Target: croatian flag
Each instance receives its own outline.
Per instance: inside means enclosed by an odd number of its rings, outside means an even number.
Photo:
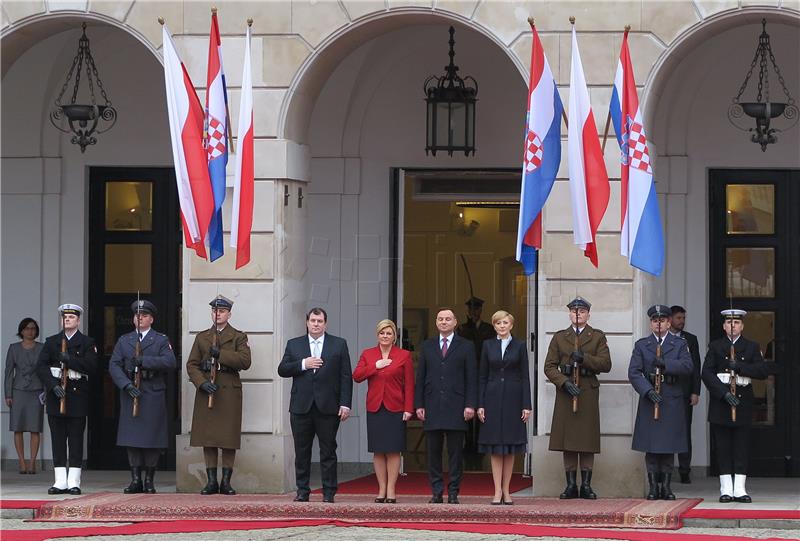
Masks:
[[[537,252],[542,246],[542,210],[554,183],[561,159],[561,135],[560,128],[563,106],[548,62],[546,58],[535,25],[531,23],[533,35],[530,71],[530,78],[527,109],[527,122],[524,146],[516,258],[523,266],[525,275],[530,275],[536,271]]]
[[[208,167],[203,137],[204,118],[202,106],[187,72],[175,49],[175,45],[166,25],[162,26],[162,36],[165,83],[173,158],[186,247],[195,250],[198,256],[207,258],[204,243],[214,206],[214,199],[210,184]]]
[[[598,268],[598,257],[596,245],[596,233],[608,205],[610,190],[609,182],[583,71],[574,25],[572,31],[572,49],[569,104],[568,149],[569,176],[572,208],[574,243],[582,248],[594,266]]]
[[[664,261],[664,242],[658,203],[643,122],[643,116],[639,104],[628,44],[628,33],[626,29],[623,41],[610,104],[610,112],[621,153],[621,254],[627,257],[632,266],[656,276],[662,273]]]
[[[213,11],[211,23],[207,72],[206,115],[206,137],[207,165],[214,198],[214,211],[211,218],[208,235],[210,258],[212,262],[222,256],[224,251],[222,215],[222,208],[225,196],[226,176],[226,167],[228,159],[228,128],[227,124],[228,108],[226,87],[222,61],[221,41],[218,27],[217,14]]]
[[[250,262],[250,239],[253,216],[254,194],[254,131],[252,95],[251,54],[250,44],[251,40],[251,29],[248,22],[246,38],[237,139],[239,147],[236,157],[236,166],[233,197],[230,246],[236,248],[236,270]]]

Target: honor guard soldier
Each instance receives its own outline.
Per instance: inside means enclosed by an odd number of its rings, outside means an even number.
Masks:
[[[629,381],[640,396],[631,449],[644,452],[649,489],[647,500],[663,499],[670,500],[676,499],[671,489],[671,479],[674,466],[674,455],[688,450],[687,429],[685,417],[687,404],[683,397],[682,378],[691,375],[693,368],[692,361],[686,340],[669,332],[671,312],[669,306],[656,304],[646,312],[650,319],[651,335],[636,341],[628,369]]]
[[[562,451],[567,485],[560,498],[565,499],[577,498],[596,499],[596,495],[591,486],[594,455],[600,452],[599,388],[597,374],[610,372],[612,361],[604,332],[588,325],[591,304],[581,297],[577,297],[567,305],[571,323],[569,327],[556,333],[550,343],[544,367],[545,376],[556,386],[556,393],[549,446],[550,451]],[[581,485],[579,490],[577,484],[577,469],[581,469]]]
[[[51,434],[55,482],[47,494],[81,494],[81,469],[83,457],[84,432],[90,405],[89,394],[89,376],[95,374],[97,363],[97,350],[93,339],[81,333],[78,329],[83,309],[76,304],[63,304],[58,308],[62,323],[62,331],[47,338],[37,363],[37,374],[46,389],[46,411]]]
[[[769,374],[758,344],[743,337],[745,310],[729,309],[721,312],[724,318],[723,327],[726,336],[710,342],[702,370],[702,379],[710,394],[708,418],[714,443],[720,482],[720,503],[733,502],[750,503],[753,499],[747,494],[745,486],[748,462],[748,453],[754,396],[751,379],[765,379]]]
[[[211,303],[212,328],[197,334],[186,365],[188,376],[197,389],[193,413],[190,446],[203,447],[207,476],[207,484],[201,491],[201,495],[216,494],[233,495],[237,493],[230,484],[236,452],[240,447],[242,411],[242,386],[238,371],[250,369],[251,355],[247,335],[228,324],[234,302],[219,294]],[[222,476],[220,483],[217,479],[218,456],[220,448],[222,457]]]
[[[152,328],[157,309],[149,300],[137,300],[132,305],[134,331],[121,336],[116,343],[109,364],[109,372],[114,383],[120,390],[120,411],[117,440],[117,445],[126,447],[131,473],[131,483],[123,492],[127,494],[144,493],[155,494],[154,474],[161,453],[168,447],[169,433],[166,397],[167,375],[176,369],[176,360],[168,338]],[[141,477],[143,467],[145,472],[144,484]]]

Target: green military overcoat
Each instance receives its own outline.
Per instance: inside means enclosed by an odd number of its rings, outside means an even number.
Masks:
[[[251,354],[246,333],[237,330],[228,324],[219,335],[219,362],[225,369],[217,372],[216,383],[219,387],[212,410],[208,408],[208,394],[198,389],[202,383],[210,380],[210,372],[204,372],[201,368],[203,359],[207,359],[216,333],[212,328],[199,333],[196,337],[186,364],[188,376],[197,389],[194,405],[190,442],[190,446],[240,449],[242,412],[242,385],[238,371],[248,369],[251,365]]]
[[[549,346],[544,368],[545,375],[556,387],[556,394],[549,445],[549,450],[594,453],[600,453],[599,392],[599,382],[596,375],[581,375],[580,380],[581,393],[578,398],[578,412],[572,413],[572,398],[562,386],[570,377],[559,372],[559,365],[571,365],[570,356],[575,349],[575,332],[571,326],[554,334]],[[583,367],[595,373],[608,373],[612,366],[606,337],[603,331],[586,325],[579,337],[579,347],[584,353]]]

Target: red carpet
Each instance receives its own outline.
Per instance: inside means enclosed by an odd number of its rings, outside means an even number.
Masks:
[[[271,529],[276,528],[326,526],[352,527],[397,528],[419,530],[461,532],[487,534],[506,534],[533,537],[551,536],[555,537],[576,538],[610,539],[632,541],[750,541],[752,538],[732,535],[708,535],[643,531],[608,530],[584,528],[572,528],[515,524],[495,524],[407,523],[367,522],[362,523],[333,520],[302,520],[267,522],[263,521],[243,522],[221,521],[190,521],[148,522],[129,525],[27,530],[6,530],[2,532],[3,541],[42,541],[54,538],[84,537],[104,535],[137,535],[167,533],[214,532],[225,531]],[[763,541],[784,541],[777,538],[764,538]]]
[[[0,500],[0,509],[38,509],[41,505],[52,500]]]
[[[485,472],[467,472],[463,474],[459,496],[485,496],[492,497],[494,493],[493,482],[491,473]],[[431,495],[431,490],[427,473],[419,472],[411,472],[398,478],[397,489],[397,495]],[[356,494],[377,495],[378,489],[377,479],[371,474],[366,476],[340,483],[339,482],[337,494]],[[531,477],[525,478],[520,474],[513,474],[510,487],[512,493],[532,487]],[[317,489],[313,492],[320,495],[323,490]],[[445,487],[447,484],[447,478],[445,474]]]
[[[694,508],[682,513],[681,518],[727,519],[791,519],[800,520],[800,511],[796,510],[761,510],[757,509],[753,510],[735,509],[719,509]]]
[[[487,497],[465,496],[460,498],[463,505],[427,505],[428,496],[404,496],[394,505],[372,503],[372,496],[337,495],[335,505],[322,503],[317,495],[308,503],[292,503],[292,495],[248,495],[200,497],[194,494],[125,495],[118,493],[101,493],[68,500],[44,503],[39,509],[36,521],[126,522],[178,521],[183,520],[217,520],[220,516],[232,521],[322,519],[368,522],[451,523],[514,523],[559,526],[670,529],[681,528],[680,515],[701,500],[651,501],[637,499],[561,500],[553,498],[516,498],[513,506],[490,506]]]

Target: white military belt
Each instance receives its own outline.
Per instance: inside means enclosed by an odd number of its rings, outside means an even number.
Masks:
[[[73,380],[78,380],[84,378],[88,380],[88,375],[82,373],[68,368],[67,375],[68,379]],[[62,369],[59,367],[50,367],[51,375],[56,378],[61,378],[62,373]]]
[[[751,378],[743,376],[737,375],[736,378],[736,386],[746,386],[751,384]],[[720,381],[725,384],[728,385],[730,382],[731,375],[726,372],[721,373],[717,373],[717,376]]]

